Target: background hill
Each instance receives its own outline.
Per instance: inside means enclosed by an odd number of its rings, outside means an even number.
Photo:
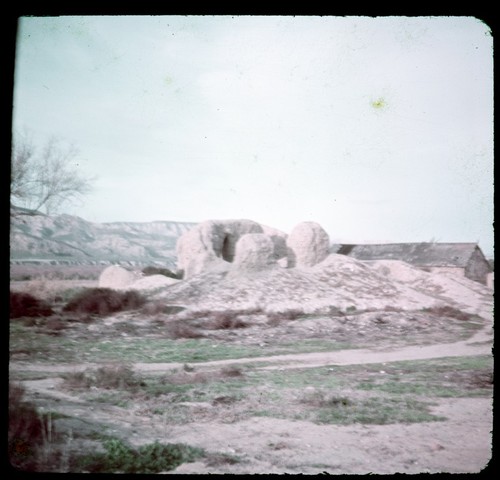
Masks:
[[[175,247],[177,238],[195,225],[195,223],[166,221],[96,223],[87,221],[79,217],[65,214],[52,216],[25,211],[17,211],[11,218],[10,235],[10,255],[11,263],[30,263],[35,261],[56,264],[77,264],[86,265],[113,263],[122,263],[156,265],[175,267]]]

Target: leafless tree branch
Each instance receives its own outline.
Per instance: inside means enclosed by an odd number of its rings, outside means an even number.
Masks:
[[[91,190],[94,179],[83,175],[79,170],[76,160],[78,152],[73,145],[68,146],[54,137],[49,139],[41,149],[37,150],[29,134],[16,132],[13,143],[11,166],[11,204],[18,207],[22,207],[36,211],[44,210],[48,214],[55,213],[65,204],[73,202],[87,194]]]

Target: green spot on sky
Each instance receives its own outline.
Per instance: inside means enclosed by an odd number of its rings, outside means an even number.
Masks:
[[[387,103],[384,98],[380,98],[371,102],[371,106],[376,109],[380,109],[378,110],[385,108],[387,105]]]

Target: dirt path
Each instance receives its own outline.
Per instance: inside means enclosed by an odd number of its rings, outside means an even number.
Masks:
[[[428,345],[408,346],[389,350],[365,349],[352,349],[333,352],[317,352],[259,357],[247,357],[243,358],[193,363],[199,369],[208,369],[227,365],[244,364],[272,363],[276,365],[267,365],[259,368],[273,369],[313,368],[328,365],[346,365],[393,362],[398,361],[463,356],[487,355],[492,353],[493,328],[490,324],[465,341]],[[83,371],[90,368],[96,368],[100,365],[90,363],[72,364],[28,364],[24,362],[11,362],[9,367],[11,371],[34,371],[59,373]],[[155,374],[181,368],[185,365],[179,362],[167,363],[138,363],[132,365],[133,369],[141,373],[150,373]]]

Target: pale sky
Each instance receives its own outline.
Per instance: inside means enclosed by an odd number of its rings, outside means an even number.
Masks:
[[[15,73],[13,128],[29,130],[39,144],[54,135],[78,147],[77,164],[83,175],[96,176],[94,189],[83,202],[64,211],[94,222],[171,220],[196,222],[211,219],[248,219],[289,232],[300,221],[316,221],[324,227],[333,242],[478,242],[486,255],[493,255],[493,40],[489,26],[475,17],[196,16],[65,16],[20,18]]]

